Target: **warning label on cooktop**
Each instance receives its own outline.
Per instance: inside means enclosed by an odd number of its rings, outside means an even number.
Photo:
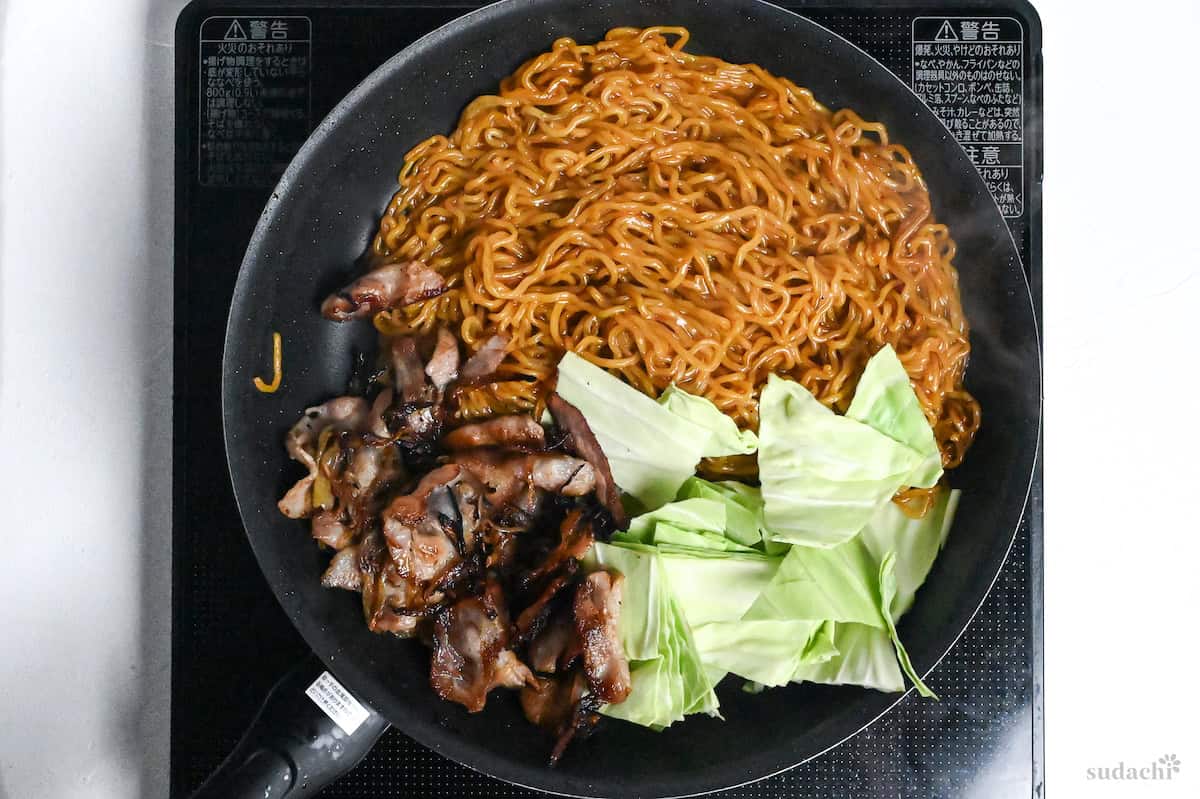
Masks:
[[[212,187],[268,187],[274,185],[295,153],[307,138],[310,128],[311,21],[306,17],[296,16],[245,17],[219,16],[207,18],[200,26],[199,183]]]
[[[930,106],[964,148],[985,181],[1005,218],[1020,217],[1024,209],[1024,112],[1023,31],[1019,20],[1005,17],[917,17],[912,23],[912,90]]]

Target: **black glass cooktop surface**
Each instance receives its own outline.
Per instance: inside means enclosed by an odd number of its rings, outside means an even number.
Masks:
[[[274,681],[307,651],[263,580],[241,528],[222,448],[219,387],[226,312],[245,247],[273,185],[310,131],[349,90],[398,50],[476,5],[423,3],[259,4],[195,2],[182,13],[177,28],[175,324],[174,595],[171,749],[172,796],[187,796],[231,749]],[[835,748],[783,774],[723,793],[730,797],[968,797],[1012,799],[1041,793],[1041,471],[1000,578],[964,634],[927,679],[939,703],[908,695],[886,715]],[[1040,315],[1041,55],[1037,17],[1027,6],[1014,3],[782,3],[865,49],[906,82],[941,116],[987,181],[1020,249]],[[330,797],[527,797],[541,794],[494,780],[445,759],[391,729],[357,768],[321,794]]]

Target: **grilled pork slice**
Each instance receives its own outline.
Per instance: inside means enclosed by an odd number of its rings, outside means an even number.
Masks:
[[[566,434],[568,448],[591,465],[595,474],[595,493],[602,506],[610,513],[617,528],[622,530],[628,528],[629,520],[621,502],[619,491],[612,476],[608,460],[582,414],[577,408],[555,393],[548,398],[547,407],[559,428]]]
[[[328,297],[321,306],[321,312],[329,320],[340,322],[367,317],[380,311],[414,304],[440,295],[448,289],[442,276],[418,261],[384,265],[367,273]]]
[[[592,693],[607,703],[623,702],[632,688],[629,668],[617,630],[620,608],[623,577],[599,570],[589,575],[580,585],[576,592],[574,606],[576,628],[583,642],[583,665]]]
[[[487,694],[497,686],[516,688],[533,681],[533,675],[508,647],[508,631],[509,621],[500,585],[490,581],[480,596],[470,596],[459,600],[438,614],[434,627],[434,652],[431,661],[430,682],[435,692],[444,699],[460,703],[471,712],[477,712],[485,707]]]

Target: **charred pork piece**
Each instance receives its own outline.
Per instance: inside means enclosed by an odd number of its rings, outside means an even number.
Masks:
[[[411,634],[424,616],[445,599],[447,594],[484,571],[480,527],[484,520],[484,487],[454,464],[448,464],[426,474],[410,493],[395,497],[381,514],[382,536],[373,533],[369,540],[376,551],[369,562],[360,555],[359,564],[362,571],[378,571],[386,577],[385,583],[364,581],[364,606],[372,629]],[[404,619],[392,619],[383,611],[392,611]],[[375,591],[377,595],[366,597],[367,590]]]
[[[314,465],[311,472],[295,483],[285,494],[276,505],[284,516],[294,519],[306,518],[312,514],[313,507],[311,497],[313,485],[315,481],[316,473]]]
[[[516,627],[517,640],[525,643],[542,631],[553,609],[553,601],[573,580],[577,565],[576,561],[572,561],[564,567],[563,572],[552,577],[534,602],[524,609],[517,618]]]
[[[583,674],[577,670],[568,674],[545,677],[536,677],[521,690],[520,702],[526,718],[532,723],[553,734],[560,733],[572,719],[587,684]]]
[[[310,518],[313,538],[336,551],[320,579],[324,587],[360,592],[367,627],[375,632],[417,637],[431,647],[430,684],[439,696],[476,712],[484,708],[489,692],[496,687],[519,688],[526,717],[555,736],[552,766],[570,742],[594,728],[600,707],[625,700],[631,689],[630,671],[618,635],[623,578],[603,571],[583,576],[580,562],[596,538],[628,523],[605,455],[579,411],[556,394],[546,403],[555,420],[551,442],[539,419],[548,384],[496,379],[509,342],[505,335],[494,335],[463,363],[458,339],[443,327],[434,336],[383,337],[378,374],[368,382],[373,400],[346,396],[309,409],[287,436],[287,452],[309,471],[278,503],[285,516]],[[444,292],[443,279],[420,264],[393,264],[370,273],[326,301],[324,310],[332,319],[351,319]],[[446,432],[447,420],[469,422]]]
[[[555,453],[528,455],[526,461],[530,475],[530,481],[535,488],[572,497],[580,497],[591,493],[595,487],[595,470],[585,461],[568,456]]]
[[[387,567],[373,574],[364,574],[361,590],[364,612],[368,628],[374,632],[388,632],[405,637],[414,635],[421,624],[434,609],[421,602],[420,596],[412,580],[397,575],[393,568]]]
[[[517,688],[532,681],[532,675],[508,647],[508,620],[501,589],[497,583],[489,582],[480,596],[465,597],[439,612],[434,623],[434,652],[431,661],[430,683],[435,692],[444,699],[460,703],[471,712],[477,712],[485,706],[488,692],[499,686]]]
[[[436,511],[443,526],[450,525],[458,535],[457,543],[461,555],[478,551],[481,545],[480,537],[484,523],[493,512],[486,502],[486,487],[470,473],[463,470],[452,486],[453,505],[440,500],[431,506]]]
[[[388,428],[384,415],[390,411],[395,399],[395,392],[391,387],[387,387],[378,393],[371,405],[366,428],[375,436],[386,439],[391,438],[393,434]]]
[[[354,533],[350,526],[341,519],[336,511],[322,509],[313,515],[311,523],[311,533],[314,540],[335,550],[343,549],[353,543]]]
[[[536,632],[526,651],[526,660],[532,669],[540,673],[558,673],[566,670],[581,653],[583,645],[575,626],[573,611],[573,593],[566,602],[555,601],[548,618],[540,630]]]
[[[302,417],[289,432],[285,440],[286,449],[293,459],[307,464],[314,458],[319,434],[326,429],[345,430],[359,430],[363,428],[369,406],[364,398],[350,396],[343,396],[328,401],[320,405],[306,409]]]
[[[438,439],[441,433],[444,417],[444,409],[436,403],[411,405],[398,404],[394,402],[392,389],[387,389],[378,396],[372,410],[372,433],[387,443],[394,444],[402,456],[403,462],[409,472],[418,473],[437,467],[440,450]]]
[[[600,717],[598,711],[603,702],[593,694],[583,696],[576,704],[569,720],[559,734],[549,759],[549,766],[553,767],[558,763],[569,744],[576,738],[582,738],[588,736],[599,721]]]
[[[304,465],[310,472],[292,487],[278,503],[280,511],[290,518],[304,518],[312,515],[314,508],[312,490],[318,476],[318,451],[321,435],[325,430],[338,431],[362,429],[367,420],[369,408],[365,400],[359,397],[339,397],[317,406],[308,408],[286,436],[285,445],[290,457]]]
[[[348,502],[360,503],[377,493],[382,488],[390,487],[404,478],[405,472],[397,449],[370,436],[343,436],[342,443],[349,456],[342,478]]]
[[[451,488],[460,478],[460,467],[450,464],[426,474],[412,493],[395,498],[383,512],[382,527],[391,560],[400,576],[424,585],[435,579],[460,555],[458,544],[459,534],[454,526],[455,520],[447,519],[445,512],[438,512],[435,508],[440,507],[457,515],[457,500],[451,493]]]
[[[333,557],[321,578],[322,586],[328,588],[338,588],[354,591],[362,591],[363,573],[359,565],[360,545],[350,545],[338,551]]]
[[[331,560],[322,578],[323,585],[357,591],[363,590],[364,581],[383,571],[389,564],[386,543],[378,529],[370,529],[357,542],[338,551]],[[359,575],[357,581],[349,572],[356,571]]]
[[[442,433],[446,412],[442,401],[441,390],[427,380],[427,365],[422,362],[416,340],[411,337],[396,337],[385,340],[384,348],[389,361],[387,379],[392,385],[377,395],[371,407],[369,417],[369,429],[375,436],[395,441],[406,456],[406,460],[417,462],[432,462],[432,451]],[[430,457],[412,458],[413,453],[423,453]],[[447,359],[447,354],[439,355],[436,349],[433,357]]]
[[[506,348],[509,342],[509,337],[504,334],[496,334],[483,343],[477,351],[470,356],[463,366],[460,376],[464,381],[477,382],[494,374],[503,360]]]
[[[575,594],[574,611],[576,628],[583,643],[583,667],[592,693],[606,703],[618,703],[625,700],[632,688],[629,667],[617,630],[620,608],[623,577],[603,571],[596,571],[589,575],[580,585]]]
[[[444,601],[447,595],[466,585],[470,585],[479,575],[483,574],[486,568],[483,551],[475,550],[460,558],[455,559],[437,576],[424,586],[423,603],[427,605],[433,605]]]
[[[629,521],[621,502],[619,491],[612,476],[607,458],[582,414],[577,408],[555,393],[548,398],[547,407],[554,419],[555,423],[566,435],[568,448],[591,465],[595,473],[595,493],[602,506],[611,514],[617,529],[628,529]]]
[[[434,350],[425,367],[425,373],[435,388],[439,393],[444,392],[448,386],[458,378],[460,355],[458,342],[454,335],[446,328],[442,327],[438,332]]]
[[[418,261],[384,265],[369,272],[328,297],[320,307],[324,318],[339,322],[366,317],[383,310],[406,306],[438,296],[448,289],[442,276]]]
[[[392,380],[396,394],[402,403],[409,404],[427,402],[431,401],[433,392],[426,379],[425,366],[421,360],[415,339],[407,336],[391,338],[388,347],[392,370]]]
[[[381,492],[400,480],[404,473],[396,448],[388,447],[369,432],[371,414],[363,398],[342,397],[307,410],[287,436],[287,448],[290,455],[309,469],[309,473],[292,487],[278,504],[282,513],[293,518],[312,517],[312,535],[319,542],[336,550],[354,543],[359,536],[361,528],[377,514]]]
[[[356,499],[368,493],[379,479],[388,471],[390,456],[394,453],[394,449],[382,446],[368,446],[359,435],[357,442],[347,437],[342,442],[350,445],[347,449],[349,456],[342,477],[347,491],[351,497]]]
[[[428,405],[403,405],[392,408],[384,414],[385,422],[399,448],[404,455],[406,464],[417,470],[433,468],[439,449],[437,442],[442,430],[444,412],[441,406],[434,404]]]
[[[493,686],[514,689],[520,688],[533,680],[533,674],[528,668],[512,650],[504,649],[497,658],[493,682]]]
[[[512,505],[492,506],[486,524],[482,526],[483,544],[486,554],[486,567],[505,574],[511,572],[517,562],[522,537],[534,527],[537,508],[536,503],[533,509],[534,513],[527,513],[525,509],[516,507]]]
[[[326,511],[332,511],[339,522],[346,524],[354,537],[377,516],[383,504],[386,491],[404,480],[405,472],[398,448],[367,433],[344,431],[333,436],[321,435],[324,442],[318,461],[312,495],[314,507],[314,536],[319,538],[316,518]]]
[[[464,450],[482,447],[501,447],[520,450],[539,451],[545,448],[545,431],[541,424],[530,416],[524,415],[510,415],[496,417],[485,421],[461,426],[445,435],[442,443],[449,450]]]
[[[453,461],[472,473],[490,489],[489,501],[497,505],[514,502],[528,488],[571,496],[583,496],[591,492],[594,485],[594,469],[585,461],[558,453],[516,454],[504,449],[493,447],[457,451],[452,455]],[[529,503],[516,503],[523,507]]]
[[[545,578],[556,573],[567,563],[576,561],[584,556],[593,543],[592,531],[582,511],[578,509],[572,509],[560,524],[560,537],[558,543],[538,566],[521,577],[520,586],[526,590],[536,586]]]

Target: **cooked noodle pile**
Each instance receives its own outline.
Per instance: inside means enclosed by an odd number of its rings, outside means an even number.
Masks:
[[[573,350],[654,395],[672,383],[707,397],[744,427],[757,427],[757,392],[772,372],[798,380],[828,406],[844,411],[868,358],[886,342],[894,346],[912,381],[949,468],[959,464],[980,423],[979,406],[961,384],[969,350],[949,231],[935,220],[921,173],[904,147],[889,140],[886,128],[846,110],[830,113],[806,90],[759,67],[685,53],[688,31],[679,28],[619,29],[594,46],[561,39],[503,81],[499,96],[480,96],[466,108],[453,134],[429,138],[409,152],[372,249],[376,261],[419,259],[445,276],[452,289],[435,300],[377,315],[376,324],[385,333],[428,331],[448,320],[472,348],[497,331],[511,336],[504,373],[543,381],[564,350]]]

